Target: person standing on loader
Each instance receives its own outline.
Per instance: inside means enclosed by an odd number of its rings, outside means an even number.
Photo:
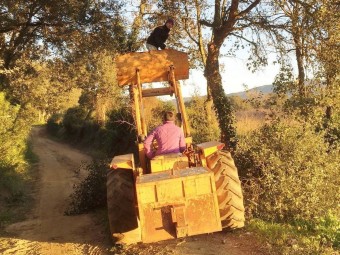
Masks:
[[[144,142],[144,146],[147,157],[150,159],[158,155],[183,152],[186,148],[185,140],[183,131],[180,127],[176,126],[174,122],[175,118],[175,114],[170,111],[164,113],[163,118],[163,124],[155,128],[147,137]],[[153,151],[151,148],[152,143],[155,138],[158,145],[157,151]]]
[[[158,50],[159,48],[164,49],[166,48],[165,42],[168,38],[170,30],[171,30],[174,25],[174,20],[172,19],[168,19],[165,23],[164,25],[156,27],[150,35],[147,40],[146,45],[147,49],[150,51],[154,50]]]

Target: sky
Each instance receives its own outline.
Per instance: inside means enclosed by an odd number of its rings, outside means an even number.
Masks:
[[[270,85],[274,82],[275,77],[279,71],[279,65],[275,65],[271,64],[253,73],[247,69],[246,60],[234,57],[225,57],[219,61],[224,64],[224,66],[221,72],[222,80],[224,89],[227,94],[232,93],[244,91],[248,89],[265,85]],[[182,82],[182,93],[184,97],[190,97],[196,93],[199,95],[206,95],[206,80],[201,71],[195,70],[190,70],[189,80]]]

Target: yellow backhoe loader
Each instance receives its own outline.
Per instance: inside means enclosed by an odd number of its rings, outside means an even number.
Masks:
[[[189,71],[188,54],[170,49],[160,51],[136,52],[121,55],[116,58],[116,66],[118,86],[129,86],[134,118],[138,135],[138,158],[131,154],[115,156],[112,160],[107,176],[107,193],[108,213],[111,232],[115,242],[128,244],[140,242],[148,243],[163,240],[219,231],[223,228],[239,228],[244,226],[244,212],[243,197],[238,173],[230,153],[222,150],[225,144],[215,141],[210,141],[199,144],[193,144],[179,80],[189,79]],[[160,155],[148,161],[144,150],[143,141],[147,134],[147,129],[143,113],[143,98],[164,95],[174,95],[177,103],[177,113],[180,117],[186,141],[186,153]],[[158,88],[143,88],[143,83],[162,82],[166,82],[169,86]]]

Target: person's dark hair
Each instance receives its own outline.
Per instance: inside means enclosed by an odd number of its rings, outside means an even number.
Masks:
[[[168,112],[164,112],[163,117],[163,121],[174,121],[175,119],[175,114],[171,111],[166,111]]]
[[[170,24],[174,25],[174,20],[170,18],[165,22],[165,24],[168,23],[172,23]]]

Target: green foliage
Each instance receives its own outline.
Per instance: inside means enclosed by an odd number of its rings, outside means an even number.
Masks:
[[[104,161],[94,161],[89,164],[83,164],[80,168],[85,169],[88,173],[87,177],[80,183],[74,186],[74,193],[71,194],[70,199],[70,203],[68,207],[65,212],[66,215],[74,215],[88,212],[106,206],[106,174],[107,170],[108,162]]]
[[[219,136],[220,134],[219,129],[217,123],[216,117],[212,118],[211,122],[207,119],[205,107],[205,99],[197,96],[192,98],[192,99],[187,105],[187,111],[188,117],[190,124],[193,141],[198,144],[204,142],[211,141],[215,141],[219,140]]]
[[[136,136],[134,124],[132,116],[128,108],[120,108],[109,112],[105,125],[99,123],[81,107],[75,107],[68,109],[64,116],[57,114],[51,116],[48,121],[47,128],[48,132],[76,145],[85,148],[94,153],[98,153],[105,157],[127,152],[134,152]]]
[[[116,49],[127,49],[123,39],[127,36],[121,13],[122,4],[120,4],[115,1],[98,4],[90,1],[85,2],[77,0],[59,3],[48,1],[41,1],[35,2],[14,0],[12,1],[1,1],[0,8],[7,11],[0,16],[1,27],[0,32],[2,34],[6,33],[9,38],[16,42],[14,46],[5,39],[0,42],[1,54],[5,60],[5,67],[8,68],[12,66],[16,60],[22,57],[34,59],[42,59],[46,57],[55,57],[56,55],[66,57],[75,52],[84,51],[83,54],[88,53],[93,49],[103,48],[112,49],[116,46]]]
[[[150,119],[148,125],[148,130],[151,131],[159,125],[162,124],[163,115],[165,111],[171,111],[176,112],[173,103],[169,101],[164,101],[158,100],[158,104],[151,108],[151,116],[149,117]]]
[[[9,168],[19,168],[15,171],[23,171],[23,169],[26,164],[25,156],[25,152],[27,148],[27,141],[29,132],[31,127],[32,119],[32,113],[31,109],[27,108],[23,108],[18,106],[13,106],[9,104],[5,97],[4,93],[0,93],[0,161],[0,168],[8,169]],[[0,171],[0,175],[1,174],[7,171]]]
[[[16,67],[10,76],[8,76],[10,82],[10,86],[7,90],[7,95],[10,95],[11,102],[14,102],[23,105],[30,104],[35,109],[43,112],[47,114],[52,114],[52,113],[67,109],[69,107],[73,106],[79,95],[79,91],[71,87],[75,84],[68,81],[66,67],[58,60],[45,62],[29,59],[22,58],[16,62]]]
[[[280,95],[287,95],[291,93],[296,92],[297,88],[296,88],[294,83],[293,68],[288,64],[286,64],[281,66],[279,73],[276,75],[275,80],[273,84],[274,88],[274,92]]]
[[[115,155],[119,155],[129,153],[136,152],[136,147],[137,147],[135,143],[137,139],[136,129],[135,129],[133,117],[130,108],[123,108],[111,111],[108,117],[109,119],[105,126],[106,131],[107,129],[107,134],[106,139],[110,139],[107,141],[110,142],[110,149],[109,154],[110,156]]]
[[[312,224],[308,224],[305,222],[297,222],[293,224],[271,223],[258,219],[254,219],[250,220],[247,228],[252,231],[254,231],[260,235],[265,241],[269,243],[274,254],[300,255],[309,254],[316,254],[331,255],[336,254],[336,250],[339,250],[340,232],[340,223],[338,218],[328,212],[327,214]]]
[[[124,100],[121,97],[122,89],[117,84],[115,68],[113,57],[117,52],[102,50],[104,51],[96,51],[89,55],[78,56],[77,61],[72,64],[72,75],[78,87],[82,89],[82,94],[79,100],[79,105],[89,111],[93,111],[97,122],[105,123],[107,112],[120,106]]]
[[[1,210],[0,215],[0,228],[5,225],[16,220],[22,219],[23,215],[27,214],[27,207],[23,213],[23,208],[29,199],[29,195],[27,195],[27,183],[31,176],[29,163],[34,162],[37,160],[32,152],[28,142],[28,137],[32,121],[32,111],[29,109],[11,105],[5,98],[4,93],[0,93],[0,206]],[[20,209],[12,209],[17,206]]]
[[[63,126],[65,129],[67,134],[74,135],[81,129],[85,121],[85,119],[87,115],[87,113],[83,108],[79,107],[74,107],[68,109],[63,119]]]
[[[0,197],[0,201],[3,200],[8,201],[8,199],[12,199],[13,198],[22,196],[23,194],[22,188],[23,184],[23,178],[22,180],[23,175],[17,172],[15,167],[13,166],[8,165],[4,165],[2,161],[2,164],[0,168],[0,190],[2,190],[3,191]]]
[[[239,96],[230,96],[229,98],[234,109],[238,111],[246,110],[250,110],[253,109],[252,105],[247,101],[243,99]]]
[[[312,222],[322,217],[328,210],[333,211],[340,198],[338,190],[339,184],[338,172],[340,163],[340,151],[338,146],[329,147],[322,132],[315,132],[314,127],[307,124],[297,123],[288,123],[284,121],[276,121],[270,125],[266,125],[241,141],[235,156],[240,173],[245,180],[245,189],[248,214],[262,219],[288,222],[301,220]]]
[[[62,114],[56,113],[57,114],[53,114],[47,121],[47,123],[46,127],[48,132],[53,135],[56,136],[58,132],[62,128],[62,124],[63,116]]]
[[[81,128],[81,135],[78,136],[77,144],[82,144],[87,146],[91,146],[92,149],[99,149],[106,157],[112,157],[112,155],[119,155],[127,153],[136,152],[135,144],[136,136],[134,128],[132,125],[133,121],[132,116],[129,110],[125,108],[111,111],[108,117],[108,121],[104,127],[88,120],[84,124]],[[106,206],[106,172],[108,169],[108,160],[103,160],[101,161],[95,161],[90,164],[81,166],[88,171],[88,176],[79,184],[74,186],[74,191],[71,196],[69,208],[65,212],[67,215],[71,215],[84,213]]]
[[[151,132],[154,128],[161,124],[162,124],[162,120],[164,111],[172,111],[176,112],[175,107],[175,103],[172,101],[165,101],[160,99],[156,97],[149,97],[143,99],[143,115],[147,129],[147,133]]]
[[[11,103],[23,105],[29,104],[40,114],[41,120],[45,121],[49,115],[58,112],[62,112],[73,105],[78,99],[80,91],[76,87],[84,88],[86,94],[90,88],[96,91],[95,105],[96,117],[100,120],[105,117],[106,112],[115,101],[111,91],[116,90],[114,79],[115,75],[113,64],[113,58],[116,52],[124,51],[134,43],[135,38],[127,42],[128,32],[124,23],[125,18],[120,11],[124,4],[107,2],[99,4],[77,0],[70,2],[59,4],[41,1],[35,2],[25,2],[14,0],[1,3],[0,8],[6,10],[0,17],[0,34],[12,40],[0,40],[0,91],[5,91]]]
[[[215,111],[218,118],[219,126],[221,133],[221,141],[225,143],[228,149],[233,150],[236,148],[237,142],[235,123],[235,119],[234,110],[230,99],[226,96],[223,88],[221,84],[217,84],[215,89],[212,89],[212,93]]]
[[[316,220],[316,221],[313,225],[312,223],[311,229],[317,233],[317,238],[320,239],[320,243],[326,245],[331,245],[335,248],[336,248],[340,249],[340,222],[339,215],[334,214],[330,213],[327,213],[326,215]]]
[[[12,134],[18,135],[18,133],[15,129],[14,124],[15,126],[15,120],[19,112],[20,108],[19,106],[11,106],[9,102],[5,98],[5,94],[0,92],[0,140],[0,160],[1,164],[5,164],[5,162],[9,164],[15,164],[13,161],[12,163],[13,157],[19,160],[18,156],[24,148],[22,145],[21,141],[18,141],[19,148],[13,143],[17,140],[12,138]]]

